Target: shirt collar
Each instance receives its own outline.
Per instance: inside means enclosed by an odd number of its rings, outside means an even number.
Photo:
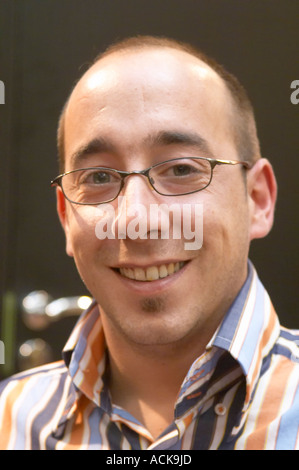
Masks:
[[[104,388],[104,375],[106,368],[106,343],[103,331],[99,310],[97,303],[93,301],[86,311],[80,317],[63,351],[63,358],[69,370],[70,375],[76,388],[85,394],[87,397],[98,405],[101,405],[101,394]]]
[[[248,276],[244,285],[215,333],[206,348],[207,353],[213,349],[223,350],[230,354],[239,364],[246,379],[246,389],[245,408],[249,405],[258,379],[263,360],[272,348],[279,335],[280,325],[269,297],[258,277],[253,265],[248,262]],[[111,406],[105,384],[104,376],[107,361],[106,346],[98,305],[94,301],[79,319],[63,351],[63,356],[67,365],[75,387],[82,392],[97,405],[111,411]],[[198,364],[199,358],[192,365],[186,377],[192,379],[193,385],[198,373]]]
[[[245,283],[230,308],[227,314],[207,346],[207,350],[215,347],[220,348],[228,352],[239,364],[246,379],[246,392],[245,407],[250,403],[259,376],[263,361],[273,347],[280,333],[280,324],[272,303],[268,294],[258,277],[256,270],[250,261],[248,263],[248,276]]]

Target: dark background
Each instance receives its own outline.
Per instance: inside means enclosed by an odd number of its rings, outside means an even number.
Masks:
[[[4,376],[20,369],[17,359],[17,350],[23,341],[37,336],[52,344],[55,359],[60,357],[59,351],[67,338],[74,320],[65,320],[42,331],[32,331],[25,327],[21,318],[21,300],[32,290],[44,289],[55,298],[86,293],[73,264],[64,252],[64,236],[56,215],[55,196],[48,183],[58,172],[56,148],[56,129],[58,116],[65,100],[76,79],[81,76],[90,61],[113,40],[136,34],[165,35],[197,45],[237,75],[248,91],[255,109],[263,156],[270,159],[277,176],[279,191],[275,225],[268,238],[252,243],[251,258],[271,296],[282,323],[288,327],[299,328],[297,309],[298,283],[298,177],[299,173],[298,152],[299,107],[290,103],[291,82],[299,78],[299,2],[295,0],[55,0],[0,0],[0,78],[5,84],[5,105],[0,106],[0,274],[1,279],[0,304],[0,340],[4,340],[6,351],[6,364],[0,367],[0,375]]]

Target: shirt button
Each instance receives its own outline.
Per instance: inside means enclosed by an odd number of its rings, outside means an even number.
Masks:
[[[220,416],[224,416],[226,414],[227,410],[227,408],[222,404],[220,403],[216,405],[215,406],[214,410],[217,415]]]

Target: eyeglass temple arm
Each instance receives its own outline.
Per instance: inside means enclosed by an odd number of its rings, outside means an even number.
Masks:
[[[56,177],[50,182],[50,186],[53,187],[57,186],[61,186],[61,179],[63,175],[60,175]]]
[[[244,166],[245,168],[250,169],[253,167],[253,164],[245,161],[226,160],[220,160],[214,159],[216,160],[210,160],[213,169],[217,164],[221,165],[222,164],[236,165],[240,164]]]

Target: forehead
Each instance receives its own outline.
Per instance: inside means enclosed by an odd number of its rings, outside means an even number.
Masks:
[[[145,138],[147,126],[157,127],[156,131],[160,131],[159,126],[174,126],[183,128],[187,123],[194,124],[192,132],[197,125],[199,131],[207,128],[207,122],[210,122],[210,133],[217,132],[222,128],[221,134],[227,134],[229,117],[231,113],[231,101],[226,87],[222,79],[205,63],[186,52],[168,48],[150,49],[145,50],[114,52],[100,60],[90,68],[77,84],[70,98],[65,115],[65,147],[74,152],[74,145],[84,145],[83,137],[90,140],[98,136],[92,134],[98,132],[117,131],[122,132],[124,137],[136,141],[137,132]]]
[[[173,88],[177,88],[176,92],[188,89],[190,93],[195,89],[198,91],[203,88],[206,93],[210,90],[215,94],[222,94],[227,98],[227,90],[223,81],[216,72],[205,63],[189,53],[179,50],[168,48],[147,48],[140,50],[128,50],[112,53],[100,60],[92,66],[80,80],[72,93],[72,100],[80,99],[84,95],[101,92],[103,95],[108,92],[112,93],[118,87],[128,88],[130,91],[134,86],[137,91],[139,86],[152,91],[155,87],[160,90],[166,87]]]

